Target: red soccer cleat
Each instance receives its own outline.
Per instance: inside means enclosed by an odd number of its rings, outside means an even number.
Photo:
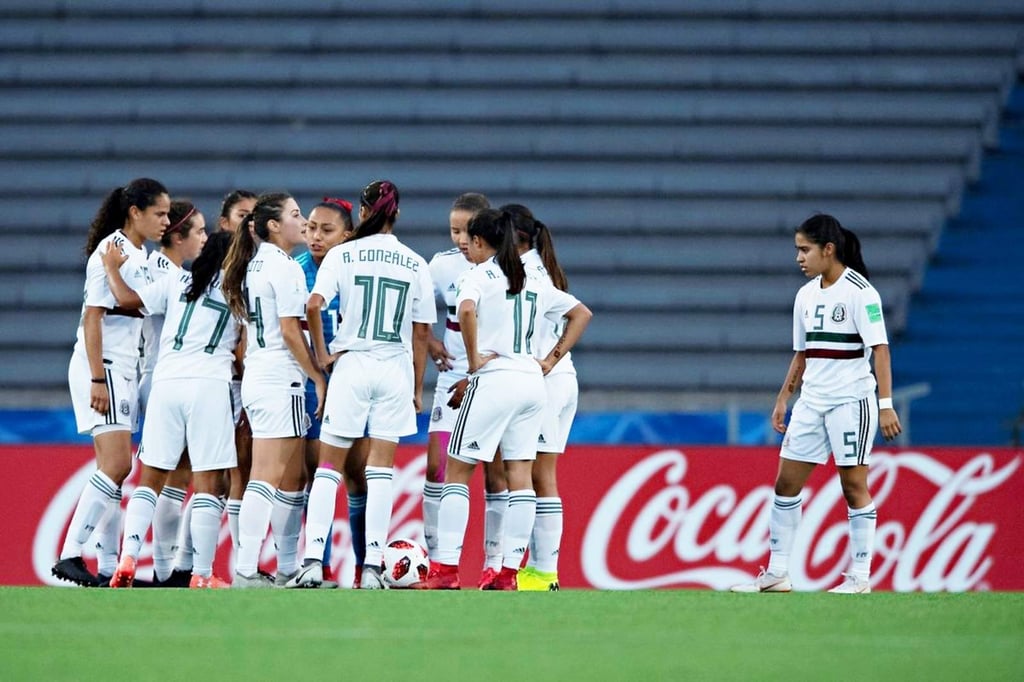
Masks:
[[[488,585],[480,588],[484,590],[513,591],[517,591],[517,569],[503,567],[497,575],[495,579]]]
[[[429,590],[459,590],[461,589],[457,565],[437,564],[437,568],[431,570],[425,580],[415,583],[411,587],[412,589]]]
[[[230,588],[230,583],[213,575],[206,577],[197,575],[193,575],[190,580],[189,587],[193,589],[217,589]]]
[[[122,557],[111,579],[109,584],[111,588],[128,588],[132,587],[134,581],[136,570],[136,560],[132,557],[127,555]]]
[[[490,586],[498,576],[499,572],[491,567],[486,567],[482,573],[478,583],[478,588],[482,590],[490,589]]]

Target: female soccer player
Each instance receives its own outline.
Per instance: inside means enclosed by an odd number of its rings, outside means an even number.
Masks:
[[[124,257],[112,249],[103,257],[110,285],[120,305],[128,309],[144,309],[147,314],[165,316],[158,359],[153,372],[153,389],[144,426],[139,456],[142,466],[140,481],[128,504],[120,560],[110,583],[110,587],[132,587],[142,542],[154,517],[161,492],[171,472],[177,467],[183,449],[188,447],[195,488],[190,533],[193,546],[193,566],[190,586],[196,588],[228,587],[227,583],[211,574],[224,504],[218,496],[224,472],[235,465],[234,430],[230,388],[234,350],[239,338],[240,325],[232,318],[220,287],[221,268],[231,240],[231,235],[221,232],[214,235],[193,263],[191,273],[182,271],[164,277],[136,292],[126,285],[117,268]]]
[[[174,546],[185,544],[191,548],[191,539],[188,532],[179,534],[183,513],[182,507],[191,481],[191,469],[186,452],[175,469],[168,477],[160,491],[153,519],[153,546],[154,580],[162,584],[171,577],[175,555]],[[160,239],[160,249],[149,254],[149,272],[155,282],[169,275],[176,278],[181,274],[184,263],[197,257],[207,240],[205,217],[191,201],[172,198],[169,216],[170,225]],[[163,314],[148,314],[143,321],[143,353],[140,380],[141,414],[146,415],[154,368],[158,357],[164,318]],[[190,562],[188,577],[192,577]]]
[[[274,582],[258,572],[259,553],[269,525],[277,490],[290,461],[303,458],[303,437],[308,426],[304,405],[306,376],[313,380],[320,401],[326,392],[326,381],[320,368],[315,364],[300,323],[305,313],[306,286],[304,272],[289,254],[302,240],[306,222],[296,201],[286,193],[261,194],[251,215],[246,218],[236,232],[226,261],[223,289],[232,312],[238,319],[247,320],[245,370],[242,382],[242,402],[253,431],[252,468],[239,516],[239,544],[234,587],[271,587]]]
[[[337,488],[353,441],[368,434],[365,562],[360,585],[364,590],[385,588],[380,569],[390,523],[393,500],[392,471],[398,438],[416,433],[416,414],[419,410],[430,326],[437,320],[427,262],[395,238],[393,228],[399,214],[399,192],[393,183],[382,179],[365,187],[360,198],[360,224],[348,240],[328,251],[320,267],[307,306],[307,320],[321,366],[334,365],[321,432],[320,457],[307,507],[306,542],[303,566],[289,587],[316,587],[323,581],[322,558],[334,513]],[[320,311],[334,297],[339,296],[342,321],[328,352],[321,328]]]
[[[437,300],[443,303],[447,311],[443,341],[431,337],[430,354],[438,371],[428,432],[427,465],[423,497],[424,534],[430,559],[436,562],[437,542],[437,515],[444,479],[445,454],[467,383],[467,360],[458,321],[456,305],[456,285],[460,275],[474,266],[468,257],[468,224],[475,212],[491,207],[486,197],[477,193],[465,193],[455,199],[449,214],[450,238],[456,247],[438,253],[431,259],[429,266]],[[508,487],[499,453],[494,460],[485,464],[485,509],[484,540],[485,564],[478,585],[482,588],[494,580],[500,570],[503,556],[501,541],[504,517],[508,502]]]
[[[762,570],[753,583],[732,587],[736,592],[789,592],[792,588],[787,565],[801,513],[801,490],[816,465],[826,463],[831,452],[836,464],[848,509],[851,568],[840,585],[829,592],[856,594],[868,593],[877,512],[866,484],[873,441],[880,424],[885,439],[893,439],[902,429],[893,405],[890,356],[880,297],[869,281],[857,236],[828,214],[815,214],[798,227],[795,235],[796,261],[810,281],[797,292],[793,316],[793,339],[795,354],[771,415],[774,429],[784,434],[770,520],[770,557],[767,571]],[[799,387],[801,394],[793,409],[788,427],[785,422],[788,400]],[[869,362],[874,355],[874,376]]]
[[[445,481],[438,517],[438,565],[418,587],[429,589],[459,589],[458,566],[469,513],[468,483],[477,462],[491,460],[500,445],[510,491],[502,545],[504,549],[503,565],[496,579],[484,589],[515,590],[517,573],[526,550],[534,522],[536,499],[532,484],[531,471],[547,400],[543,377],[573,347],[589,323],[592,312],[572,296],[555,288],[546,278],[528,277],[516,246],[516,236],[510,213],[483,209],[468,224],[470,259],[478,265],[459,279],[457,302],[460,326],[466,350],[470,380],[449,445]],[[562,336],[540,363],[533,355],[534,334],[541,316],[557,321],[564,316],[568,319]]]
[[[58,561],[52,568],[53,576],[84,586],[96,586],[100,581],[87,568],[81,556],[83,544],[97,527],[107,511],[120,506],[122,483],[132,468],[131,433],[137,429],[138,407],[138,384],[137,379],[142,318],[136,311],[128,311],[118,306],[107,283],[101,256],[111,244],[128,256],[120,271],[132,287],[142,288],[149,280],[145,240],[158,240],[169,224],[170,199],[166,188],[156,180],[140,178],[110,192],[91,223],[85,249],[88,258],[83,309],[68,373],[70,390],[78,431],[92,435],[98,469],[87,482],[72,517]],[[100,541],[104,547],[117,545],[117,527],[113,523]],[[113,568],[100,565],[102,577],[113,572]]]
[[[295,258],[304,270],[308,292],[312,292],[320,265],[329,250],[349,237],[353,233],[352,204],[343,199],[325,197],[309,214],[305,236],[307,250]],[[348,496],[349,523],[355,559],[355,575],[354,586],[358,588],[365,549],[365,513],[366,491],[363,468],[365,464],[364,439],[357,439],[347,459],[344,475]],[[305,436],[305,466],[303,470],[289,472],[289,490],[301,491],[307,480],[312,478],[319,459],[319,440],[322,423],[316,414],[319,407],[312,382],[308,381],[306,387],[306,411],[312,423]],[[294,537],[294,550],[296,557],[305,499],[302,495],[296,513],[294,505],[286,523],[289,532],[286,540],[275,535],[280,559],[282,542],[288,542],[290,548]],[[336,296],[321,312],[321,322],[326,344],[330,344],[336,333],[340,319],[339,300]],[[324,580],[320,587],[338,587],[330,572],[332,544],[332,532],[325,543],[323,560]],[[294,569],[287,574],[278,574],[278,584],[286,584],[294,575]],[[287,507],[286,503],[279,499],[274,515],[283,516],[278,507]],[[272,515],[271,528],[275,529],[275,519]]]
[[[564,453],[571,427],[577,410],[578,388],[576,373],[571,354],[567,353],[544,378],[548,401],[537,447],[537,457],[532,470],[532,479],[537,498],[536,517],[530,542],[529,560],[517,576],[517,586],[520,591],[558,591],[558,559],[563,526],[563,509],[557,486],[557,457]],[[537,276],[548,280],[559,290],[568,291],[567,279],[557,259],[550,233],[546,225],[536,219],[527,207],[517,204],[508,204],[500,209],[511,214],[517,238],[517,245],[528,276]],[[534,351],[538,360],[543,359],[560,338],[564,321],[553,322],[545,318],[538,321]]]

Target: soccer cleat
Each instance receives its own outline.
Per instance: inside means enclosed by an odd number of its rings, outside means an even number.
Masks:
[[[212,575],[208,576],[193,575],[190,580],[189,587],[193,589],[217,589],[230,588],[231,584],[222,579]]]
[[[762,568],[753,582],[736,585],[731,587],[730,591],[740,593],[777,592],[786,593],[792,590],[791,582],[787,574],[779,576],[768,572]]]
[[[319,589],[339,589],[339,582],[332,580],[324,579],[322,583],[319,585]]]
[[[828,593],[847,594],[869,594],[871,591],[870,583],[868,579],[859,578],[849,573],[843,573],[844,580],[843,583],[829,590]]]
[[[497,576],[487,587],[480,588],[484,590],[507,591],[517,591],[517,577],[518,569],[510,568],[503,566]]]
[[[110,582],[114,576],[100,573],[96,576],[98,585],[98,587],[103,588],[110,588]],[[133,586],[136,586],[136,583],[133,583]]]
[[[231,587],[238,589],[265,589],[274,587],[274,583],[273,579],[258,572],[250,576],[246,576],[236,572]]]
[[[298,569],[295,571],[289,574],[278,572],[274,578],[275,587],[285,587],[289,581],[298,575]]]
[[[498,571],[491,567],[485,567],[478,582],[478,588],[481,590],[489,589],[489,585],[498,577]]]
[[[517,583],[518,591],[559,591],[559,586],[557,572],[543,572],[531,566],[526,566],[518,571],[517,578]]]
[[[128,555],[121,558],[113,575],[110,579],[109,584],[111,588],[131,588],[134,581],[136,570],[136,559]]]
[[[324,582],[322,562],[314,559],[306,559],[296,573],[286,580],[282,587],[289,589],[317,588]]]
[[[51,569],[52,575],[60,579],[85,587],[95,587],[99,585],[98,579],[87,568],[84,561],[81,557],[72,557],[59,560]]]
[[[366,566],[364,565],[360,583],[360,589],[367,590],[377,590],[388,589],[388,585],[384,581],[381,568],[377,566]]]
[[[170,575],[163,581],[158,580],[154,581],[153,586],[164,588],[185,588],[190,587],[190,583],[192,576],[191,570],[174,569]]]
[[[449,565],[437,563],[435,568],[430,570],[426,579],[413,584],[410,588],[421,590],[459,590],[461,589],[457,565]]]

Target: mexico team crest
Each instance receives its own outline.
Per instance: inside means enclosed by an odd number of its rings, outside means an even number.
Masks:
[[[436,422],[441,420],[442,416],[442,410],[441,406],[435,406],[432,411],[431,417],[431,421]]]
[[[832,321],[836,323],[843,323],[847,318],[847,312],[844,303],[837,303],[833,309],[831,316]]]

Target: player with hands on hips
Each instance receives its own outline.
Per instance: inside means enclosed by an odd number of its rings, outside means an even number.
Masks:
[[[784,434],[770,520],[770,558],[767,570],[762,570],[753,583],[734,586],[736,592],[788,592],[793,588],[789,575],[789,559],[801,514],[801,492],[814,467],[834,458],[848,509],[850,568],[841,584],[829,591],[835,593],[862,594],[870,592],[870,573],[877,513],[868,488],[868,468],[873,442],[879,426],[886,440],[897,437],[902,429],[892,401],[892,377],[888,342],[880,295],[869,282],[858,237],[828,214],[815,214],[798,227],[795,234],[796,261],[810,281],[797,292],[793,314],[793,358],[770,418],[775,431]],[[785,421],[788,401],[799,388],[800,396],[794,405],[788,426]]]
[[[567,318],[564,333],[544,359],[550,367],[569,352],[590,322],[591,312],[574,297],[555,288],[547,278],[528,277],[516,245],[516,237],[511,214],[488,209],[477,212],[469,223],[469,256],[476,266],[462,275],[458,283],[457,307],[470,378],[448,449],[448,461],[438,517],[438,562],[419,589],[460,589],[458,566],[469,514],[469,482],[476,464],[492,460],[500,446],[510,490],[502,543],[504,550],[502,567],[497,577],[485,589],[516,590],[516,576],[526,550],[534,522],[536,499],[530,476],[546,404],[546,393],[541,365],[533,354],[533,334],[540,316],[555,320]]]

